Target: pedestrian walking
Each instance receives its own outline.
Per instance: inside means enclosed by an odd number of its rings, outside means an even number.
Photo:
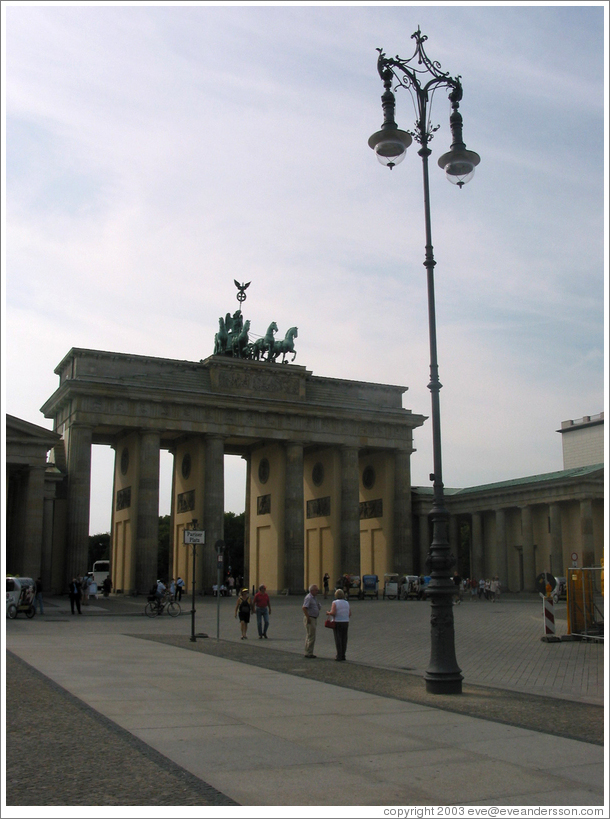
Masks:
[[[109,574],[102,583],[103,595],[106,598],[108,598],[112,587],[112,582]]]
[[[336,649],[335,661],[345,661],[348,635],[349,620],[351,616],[351,609],[348,600],[346,600],[343,590],[337,589],[335,592],[335,599],[332,604],[330,610],[325,613],[334,618],[335,624],[333,631]]]
[[[176,595],[176,582],[174,578],[172,578],[172,579],[169,586],[169,590],[171,599],[174,600]]]
[[[228,577],[227,583],[229,596],[233,596],[233,591],[235,587],[235,578],[230,574]]]
[[[88,584],[88,593],[89,599],[93,599],[97,601],[98,586],[93,575],[90,576],[90,581]]]
[[[82,605],[89,605],[89,592],[90,578],[88,572],[81,578],[81,599]]]
[[[329,590],[329,585],[330,577],[328,573],[325,573],[323,579],[324,600],[328,598],[327,597]]]
[[[477,596],[478,589],[478,585],[477,581],[474,578],[470,580],[470,592],[471,600],[474,600]]]
[[[483,597],[485,589],[485,581],[482,577],[479,581],[478,596],[479,600]]]
[[[499,584],[497,580],[497,577],[493,577],[490,583],[490,590],[489,595],[492,602],[495,603],[497,598]]]
[[[239,620],[241,631],[241,639],[247,639],[247,631],[252,609],[252,601],[249,596],[247,588],[243,588],[238,596],[235,611],[235,617],[240,619]]]
[[[496,600],[499,600],[501,592],[501,584],[499,580],[499,576],[496,576],[495,579],[496,585],[495,594]]]
[[[183,591],[185,590],[185,584],[183,579],[178,575],[176,582],[176,589],[177,599],[179,603],[182,598]]]
[[[42,582],[40,577],[38,577],[35,582],[35,588],[36,592],[35,595],[35,609],[39,607],[40,613],[42,615],[44,615],[43,600],[43,591]]]
[[[454,604],[457,605],[461,604],[462,600],[462,579],[456,570],[453,576],[453,580],[455,588],[454,599]]]
[[[319,591],[318,586],[314,584],[309,587],[308,593],[305,597],[302,608],[304,615],[304,623],[306,631],[305,652],[305,658],[317,658],[313,653],[316,637],[317,620],[321,607],[316,598]]]
[[[266,591],[266,585],[260,585],[258,592],[254,595],[253,604],[257,619],[257,626],[259,639],[267,639],[267,632],[269,625],[269,616],[271,613],[270,599]]]
[[[81,608],[82,582],[76,577],[73,578],[69,585],[69,595],[72,615],[75,615],[75,606],[79,614],[82,614]]]

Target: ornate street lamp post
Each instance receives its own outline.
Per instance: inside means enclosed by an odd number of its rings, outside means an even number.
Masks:
[[[430,349],[430,382],[434,472],[430,477],[433,482],[434,496],[430,518],[432,522],[432,541],[427,561],[431,579],[427,592],[431,600],[431,658],[425,677],[427,691],[436,694],[458,694],[462,692],[462,675],[455,656],[453,608],[454,585],[451,572],[456,560],[451,553],[447,535],[449,514],[445,507],[442,472],[440,409],[440,384],[438,372],[434,286],[434,259],[432,242],[428,169],[429,143],[439,126],[432,127],[429,112],[434,92],[439,88],[448,88],[452,111],[450,118],[452,137],[451,149],[438,159],[439,166],[445,170],[448,180],[461,187],[471,179],[480,160],[476,153],[467,150],[462,138],[462,117],[458,110],[462,94],[460,77],[453,78],[441,71],[439,63],[430,61],[422,46],[427,39],[418,29],[412,36],[416,43],[415,52],[410,59],[388,58],[380,48],[377,68],[386,90],[381,97],[384,119],[381,129],[370,137],[369,146],[374,149],[380,162],[391,169],[403,160],[407,149],[414,139],[422,146],[418,152],[422,159],[426,242],[424,266],[427,272],[428,306]],[[399,130],[394,119],[395,100],[392,84],[410,91],[415,106],[416,120],[414,132]]]

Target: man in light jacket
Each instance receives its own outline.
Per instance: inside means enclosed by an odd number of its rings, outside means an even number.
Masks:
[[[317,657],[313,653],[315,643],[317,620],[321,607],[316,598],[319,590],[317,585],[314,584],[309,587],[309,592],[306,596],[302,608],[304,615],[304,623],[306,631],[305,654],[305,658],[313,658]]]

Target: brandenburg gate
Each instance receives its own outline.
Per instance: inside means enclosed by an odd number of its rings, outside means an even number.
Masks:
[[[184,532],[194,519],[207,536],[195,578],[198,590],[209,590],[216,579],[216,542],[223,539],[224,503],[224,454],[241,455],[247,462],[244,574],[250,586],[264,582],[270,591],[300,592],[328,572],[333,579],[346,572],[357,574],[412,573],[413,559],[410,459],[413,448],[413,429],[423,424],[425,417],[402,408],[403,387],[319,377],[294,362],[297,327],[290,328],[283,340],[276,339],[277,325],[272,321],[265,336],[250,341],[250,322],[243,319],[241,308],[248,285],[235,282],[240,309],[220,319],[212,356],[198,362],[184,361],[74,348],[57,367],[60,385],[41,410],[62,437],[67,477],[67,534],[64,569],[66,581],[87,568],[92,444],[108,445],[115,450],[111,539],[111,573],[115,592],[146,593],[157,579],[160,450],[173,453],[170,550],[170,572],[192,583],[189,555],[183,546]]]

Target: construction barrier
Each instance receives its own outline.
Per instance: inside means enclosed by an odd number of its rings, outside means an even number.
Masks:
[[[603,596],[603,567],[579,568],[572,567],[566,570],[567,588],[567,612],[568,634],[595,640],[603,640],[604,633]]]
[[[544,632],[546,636],[551,635],[555,635],[554,601],[552,596],[542,598],[543,599]]]

